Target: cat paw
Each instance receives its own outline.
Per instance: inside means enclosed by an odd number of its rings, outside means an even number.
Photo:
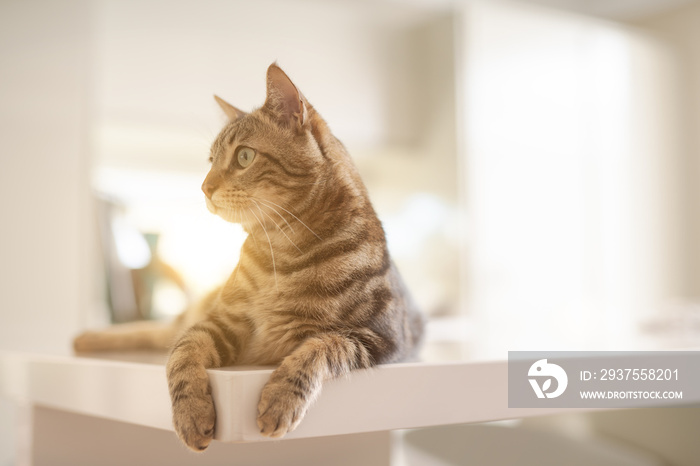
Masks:
[[[216,416],[213,400],[209,394],[203,397],[193,397],[182,400],[173,405],[173,423],[178,436],[188,448],[196,452],[200,452],[206,449],[213,439]]]
[[[295,390],[282,384],[268,383],[263,389],[260,401],[258,407],[258,414],[257,423],[262,435],[269,437],[278,438],[295,429],[304,416],[310,403]]]
[[[101,348],[102,335],[98,332],[90,331],[86,331],[74,338],[73,343],[73,347],[75,352],[86,352],[95,351]]]

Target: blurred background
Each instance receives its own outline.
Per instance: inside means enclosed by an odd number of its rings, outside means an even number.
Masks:
[[[700,2],[691,0],[369,1],[262,0],[257,2],[202,0],[196,2],[153,0],[35,1],[1,0],[0,21],[0,349],[67,352],[72,337],[82,329],[137,319],[169,319],[232,272],[246,233],[207,212],[200,186],[207,170],[208,147],[225,121],[212,96],[214,92],[245,111],[264,103],[266,66],[277,60],[354,156],[387,232],[391,251],[420,305],[431,318],[427,359],[505,358],[508,350],[643,349],[698,346],[700,342],[700,92]],[[12,410],[2,400],[0,418]]]

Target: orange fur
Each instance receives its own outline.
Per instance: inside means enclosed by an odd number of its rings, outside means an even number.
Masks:
[[[342,144],[333,136],[325,122],[279,67],[273,63],[267,72],[267,98],[263,107],[247,114],[216,97],[230,120],[211,146],[211,170],[203,183],[208,209],[226,220],[241,223],[249,235],[242,248],[240,261],[228,281],[180,318],[157,340],[154,335],[153,346],[173,346],[167,368],[176,432],[186,445],[197,452],[206,448],[212,440],[215,414],[205,369],[230,364],[279,364],[261,395],[257,421],[263,435],[278,437],[296,428],[326,380],[378,364],[398,361],[414,355],[421,341],[423,321],[412,302],[388,253],[384,233],[357,170]],[[76,349],[101,349],[86,343],[95,340],[95,333],[76,339]]]

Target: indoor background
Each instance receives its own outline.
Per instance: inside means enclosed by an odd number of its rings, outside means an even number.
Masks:
[[[700,340],[700,84],[700,2],[679,0],[409,1],[341,1],[287,0],[239,1],[4,1],[0,1],[0,209],[0,349],[68,352],[71,338],[82,329],[138,318],[170,318],[233,270],[245,233],[207,212],[200,186],[207,171],[208,148],[225,120],[211,96],[215,93],[245,111],[264,103],[266,66],[277,60],[354,156],[385,227],[391,251],[416,298],[431,320],[426,360],[504,358],[509,350],[644,349],[697,347]],[[11,462],[15,414],[9,402],[0,403],[0,465]],[[689,452],[680,452],[670,464],[691,464]],[[684,424],[698,426],[697,415]]]

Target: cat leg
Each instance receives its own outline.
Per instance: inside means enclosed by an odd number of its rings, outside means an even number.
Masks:
[[[297,426],[320,391],[324,380],[340,377],[352,370],[372,367],[374,363],[373,355],[384,348],[385,342],[373,332],[372,331],[332,332],[317,335],[306,340],[291,354],[285,358],[281,364],[273,373],[263,389],[258,407],[258,417],[257,422],[262,434],[271,437],[280,437],[293,430]]]
[[[120,324],[99,331],[87,331],[74,338],[73,345],[76,352],[116,351],[124,350],[145,349],[157,349],[164,350],[172,346],[179,330],[178,322],[167,323],[154,321],[140,321]]]
[[[173,348],[166,367],[166,371],[173,412],[173,423],[178,436],[192,451],[204,451],[213,439],[216,415],[206,369],[232,365],[240,354],[247,335],[251,332],[245,320],[229,315],[211,315],[204,320],[187,329]]]

